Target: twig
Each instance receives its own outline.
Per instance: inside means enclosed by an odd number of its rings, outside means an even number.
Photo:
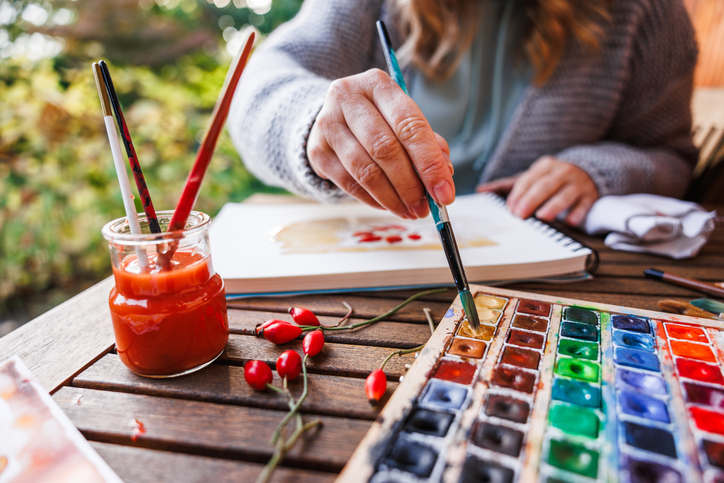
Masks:
[[[381,366],[380,365],[380,370],[384,370],[386,364],[393,356],[398,355],[400,356],[421,351],[425,347],[425,343],[421,345],[410,349],[405,349],[392,352],[385,358]]]
[[[285,444],[283,438],[280,438],[276,445],[274,454],[267,464],[257,480],[257,483],[264,483],[268,482],[277,465],[281,462],[286,454],[294,445],[302,434],[317,426],[321,426],[322,422],[319,418],[312,421],[297,428],[287,441]]]
[[[410,297],[395,307],[381,315],[368,320],[356,323],[349,326],[338,327],[336,326],[332,327],[324,326],[310,326],[306,325],[300,326],[303,331],[321,329],[324,331],[339,330],[352,330],[369,325],[382,320],[392,315],[402,308],[418,298],[428,295],[442,292],[448,290],[447,288],[440,288],[442,289],[437,289],[420,292]]]
[[[435,328],[433,320],[431,316],[431,310],[428,308],[423,308],[423,311],[429,324],[431,331],[431,335],[434,334]]]
[[[353,311],[352,307],[347,303],[348,302],[342,301],[342,303],[348,310],[347,314],[341,319],[337,322],[334,327],[338,327],[344,322],[349,319],[353,312]]]
[[[277,427],[270,440],[270,444],[274,445],[277,441],[280,435],[281,430],[296,413],[306,398],[308,393],[308,381],[306,363],[308,357],[306,354],[302,361],[302,365],[304,386],[303,393],[291,409]]]

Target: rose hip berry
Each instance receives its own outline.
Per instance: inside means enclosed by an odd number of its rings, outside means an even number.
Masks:
[[[302,370],[302,360],[300,355],[293,350],[287,350],[279,356],[276,362],[276,369],[280,377],[285,378],[290,381],[298,377]]]
[[[261,337],[262,337],[262,331],[271,325],[280,322],[285,323],[289,323],[279,319],[270,319],[260,324],[257,324],[254,330],[254,335]]]
[[[285,321],[277,321],[272,323],[260,330],[257,334],[258,337],[263,337],[277,345],[285,344],[295,339],[301,335],[302,329],[298,326]]]
[[[295,323],[299,325],[320,326],[320,322],[315,314],[309,310],[305,308],[296,307],[292,307],[288,310],[293,319]]]
[[[314,330],[306,335],[303,340],[303,352],[310,357],[313,357],[320,353],[324,345],[324,336],[322,330]]]
[[[255,390],[261,391],[266,389],[266,384],[270,384],[274,378],[270,367],[265,362],[256,360],[249,360],[244,366],[244,377],[247,383]]]
[[[365,391],[369,401],[373,405],[377,404],[385,394],[387,386],[386,375],[381,369],[376,369],[368,376],[365,382]]]

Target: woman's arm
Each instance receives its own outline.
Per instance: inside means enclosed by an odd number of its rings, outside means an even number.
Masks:
[[[685,192],[698,154],[691,141],[691,100],[693,76],[697,53],[693,30],[681,2],[676,0],[644,0],[637,3],[644,8],[630,10],[638,14],[632,26],[636,33],[632,35],[624,86],[616,114],[604,139],[598,142],[575,145],[550,154],[558,175],[566,178],[554,183],[542,176],[532,176],[534,167],[540,168],[542,158],[527,171],[514,178],[482,185],[481,190],[511,191],[513,202],[527,201],[515,211],[525,218],[535,213],[543,219],[551,219],[568,208],[577,216],[566,218],[569,223],[576,224],[582,217],[577,203],[584,199],[588,208],[592,202],[590,194],[594,192],[593,200],[599,196],[646,192],[681,198]],[[568,204],[555,203],[555,210],[545,206],[559,193],[550,186],[565,186],[569,181],[579,185],[577,196],[570,196]],[[525,184],[525,194],[516,184]],[[526,196],[531,189],[537,196]],[[548,196],[540,196],[541,191],[546,191]],[[565,168],[566,164],[579,169]]]
[[[374,63],[372,47],[376,41],[375,22],[379,16],[383,0],[306,0],[295,18],[275,30],[253,54],[237,89],[227,125],[233,141],[249,170],[265,183],[283,187],[295,193],[323,201],[332,201],[345,197],[344,193],[330,182],[319,177],[312,171],[306,156],[306,145],[311,127],[324,102],[329,87],[333,80],[369,69]]]

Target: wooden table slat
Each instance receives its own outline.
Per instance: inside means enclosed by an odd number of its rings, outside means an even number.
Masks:
[[[267,442],[286,412],[281,411],[121,393],[69,387],[63,387],[52,396],[56,402],[89,440],[155,449],[185,452],[199,455],[232,458],[265,463],[274,450]],[[322,469],[326,471],[339,471],[352,453],[371,423],[370,421],[324,416],[322,427],[306,433],[288,454],[285,464],[312,469]],[[132,440],[134,418],[145,426],[146,433]],[[307,422],[314,418],[306,417]]]
[[[113,285],[113,278],[108,278],[14,331],[0,339],[0,362],[17,354],[43,387],[49,392],[53,392],[81,370],[110,350],[114,343],[114,338],[108,303],[108,295]]]
[[[338,295],[340,294],[326,295],[319,294],[280,298],[257,297],[231,301],[226,305],[230,308],[262,311],[281,312],[286,312],[290,306],[304,307],[319,315],[342,317],[348,312],[342,302],[346,301],[354,310],[354,317],[362,319],[368,319],[379,316],[398,305],[402,300],[371,298],[348,294]],[[441,320],[451,303],[432,300],[415,300],[407,305],[391,316],[387,320],[425,323],[423,308],[431,308],[434,320]]]
[[[263,468],[262,464],[221,459],[210,457],[176,453],[104,443],[92,442],[91,445],[116,473],[120,478],[129,483],[157,483],[161,481],[188,482],[238,483],[255,481]],[[330,483],[336,478],[334,474],[307,470],[280,468],[274,473],[271,483]]]
[[[242,367],[219,364],[213,364],[204,370],[181,378],[163,379],[151,379],[140,377],[129,371],[115,354],[108,354],[73,379],[73,386],[77,387],[201,401],[285,410],[288,401],[271,391],[256,392],[245,382]],[[302,412],[310,414],[343,416],[351,418],[373,420],[379,412],[379,407],[372,408],[366,398],[364,390],[364,380],[360,379],[314,374],[309,379],[309,394],[301,408]],[[289,389],[297,398],[303,391],[303,382],[301,376],[289,383]],[[387,397],[398,387],[396,381],[388,384]],[[282,387],[282,383],[275,371],[273,384],[278,387]]]
[[[395,322],[379,322],[364,328],[346,331],[324,331],[325,342],[336,342],[340,343],[395,348],[412,348],[425,342],[432,335],[427,321],[417,323]],[[272,312],[252,312],[230,309],[228,312],[230,331],[235,334],[251,336],[256,325],[261,322],[273,318],[279,318],[283,320],[292,321],[290,316]],[[320,317],[320,322],[325,325],[334,325],[340,318]],[[351,325],[366,319],[352,319],[344,325]],[[435,323],[440,322],[438,318]]]
[[[365,378],[374,370],[380,366],[385,357],[395,350],[390,348],[331,343],[326,343],[324,348],[320,354],[308,360],[307,366],[310,373]],[[242,364],[248,360],[262,360],[273,366],[280,353],[291,348],[302,354],[302,341],[298,340],[283,345],[277,346],[268,341],[249,336],[236,335],[232,334],[222,359],[231,362]],[[390,380],[395,380],[407,372],[405,365],[414,362],[414,354],[392,357],[385,367],[385,372]]]

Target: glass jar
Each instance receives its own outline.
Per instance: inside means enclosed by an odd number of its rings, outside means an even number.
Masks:
[[[183,231],[150,234],[146,217],[138,215],[143,234],[132,235],[125,217],[110,222],[103,227],[102,234],[109,243],[115,286],[110,292],[109,301],[117,352],[122,362],[134,373],[147,377],[174,377],[190,373],[208,365],[224,352],[229,333],[224,282],[214,270],[211,259],[208,232],[210,217],[204,213],[192,212]],[[162,231],[166,229],[172,217],[173,211],[157,212]]]

